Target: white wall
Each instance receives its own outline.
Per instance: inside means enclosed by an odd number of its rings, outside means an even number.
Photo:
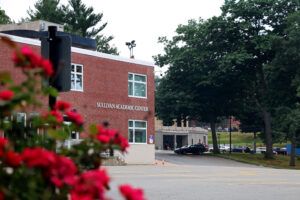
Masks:
[[[154,164],[155,162],[155,145],[153,144],[130,144],[130,147],[125,155],[125,163],[128,164]]]

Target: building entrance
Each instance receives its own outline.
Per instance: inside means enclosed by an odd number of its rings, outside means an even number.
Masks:
[[[188,136],[186,135],[176,135],[176,148],[179,148],[183,146],[188,145]]]
[[[174,135],[163,135],[163,149],[166,150],[174,150]]]

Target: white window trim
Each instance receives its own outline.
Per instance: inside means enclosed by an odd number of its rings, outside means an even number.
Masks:
[[[72,89],[72,88],[71,86],[71,91],[75,91],[82,92],[84,91],[83,87],[84,89],[84,75],[83,71],[84,69],[82,64],[72,63],[71,64],[71,68],[73,64],[75,66],[74,71],[73,73],[72,70],[70,75],[71,77],[72,72],[75,76],[74,75],[75,78],[76,79],[76,75],[78,74],[82,75],[82,89]],[[82,68],[82,73],[77,73],[76,70],[76,66],[81,66]],[[75,86],[76,86],[76,80],[75,79]]]
[[[24,118],[24,125],[26,128],[27,124],[27,114],[24,112],[17,112],[15,116],[16,118],[16,122],[18,118],[18,116],[19,116],[23,118]]]
[[[142,120],[138,120],[130,119],[128,121],[128,140],[129,144],[141,144],[145,145],[149,144],[147,142],[148,137],[147,128],[148,124],[147,126],[147,121]],[[146,130],[146,142],[144,143],[138,142],[140,143],[136,142],[135,141],[135,131],[136,127],[135,126],[135,122],[145,122],[146,126],[145,128],[137,127],[137,129],[141,129]],[[132,129],[133,131],[133,142],[129,142],[129,129]],[[132,121],[133,123],[133,127],[129,127],[129,121]]]
[[[132,82],[133,84],[133,93],[134,95],[134,84],[137,83],[141,83],[145,84],[145,97],[138,96],[132,95],[130,95],[128,93],[129,98],[130,97],[136,98],[147,99],[147,75],[143,74],[141,74],[129,72],[128,75],[131,74],[133,75],[133,80],[135,75],[142,76],[146,77],[145,78],[145,82],[140,81],[130,80],[129,80],[127,75],[128,82]],[[129,92],[129,87],[128,90]]]

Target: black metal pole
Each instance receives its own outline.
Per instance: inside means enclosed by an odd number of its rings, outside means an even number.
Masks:
[[[232,143],[231,130],[231,116],[229,116],[229,137],[230,149],[229,153],[231,154],[232,150]]]
[[[57,63],[56,46],[56,37],[57,27],[55,26],[49,26],[48,29],[48,33],[49,39],[48,37],[49,47],[49,59],[53,66],[54,70],[56,70],[55,67]],[[53,110],[56,103],[56,97],[50,94],[49,97],[49,106],[51,110]],[[53,86],[53,82],[55,77],[51,77],[49,80],[49,85],[52,86]]]

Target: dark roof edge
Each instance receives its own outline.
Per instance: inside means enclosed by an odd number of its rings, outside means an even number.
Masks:
[[[63,32],[57,31],[57,36],[70,36],[72,40],[72,46],[90,50],[96,50],[96,41],[93,39],[89,38],[85,38],[74,34]],[[42,37],[47,37],[48,35],[48,31],[42,31],[24,30],[10,30],[8,31],[1,31],[1,33],[18,36],[22,37],[35,39],[39,39]]]

